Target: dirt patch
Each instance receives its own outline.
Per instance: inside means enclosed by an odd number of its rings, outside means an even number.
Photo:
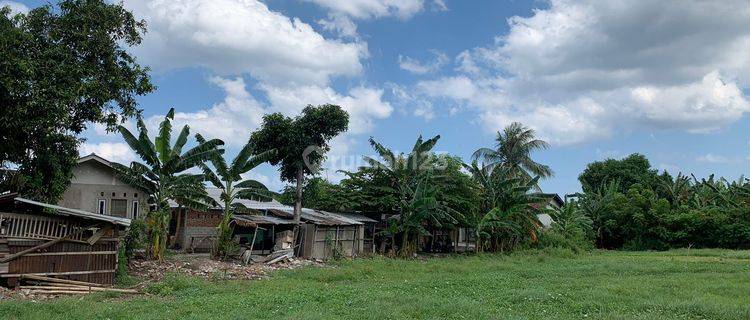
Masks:
[[[323,263],[309,260],[293,258],[288,261],[268,265],[260,263],[245,265],[237,261],[218,261],[211,259],[209,255],[197,254],[179,254],[161,261],[143,260],[132,260],[129,265],[129,274],[141,280],[142,284],[157,282],[161,281],[167,272],[173,272],[212,280],[216,279],[227,280],[239,279],[246,280],[261,279],[267,277],[268,273],[281,269],[293,269],[311,265],[321,266]]]
[[[296,258],[292,258],[287,261],[267,265],[263,263],[245,265],[237,261],[220,261],[212,260],[208,254],[178,254],[161,261],[138,259],[131,260],[128,266],[128,274],[136,279],[138,284],[131,288],[142,290],[150,284],[162,281],[167,273],[173,272],[190,276],[203,278],[209,280],[252,280],[266,278],[272,271],[284,269],[294,269],[306,266],[322,266],[323,262]],[[0,286],[0,301],[9,299],[38,300],[44,300],[62,296],[60,295],[51,295],[33,294],[27,289],[9,289]]]

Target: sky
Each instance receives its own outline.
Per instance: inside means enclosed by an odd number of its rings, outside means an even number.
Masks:
[[[475,149],[493,146],[497,131],[515,120],[523,123],[552,145],[532,155],[536,161],[550,165],[556,175],[542,182],[543,191],[565,194],[581,190],[577,177],[589,162],[636,153],[646,154],[655,169],[706,176],[712,173],[735,180],[750,168],[750,101],[750,8],[745,1],[649,0],[452,1],[448,0],[124,0],[124,5],[149,26],[142,45],[130,49],[140,64],[149,66],[157,91],[137,99],[148,124],[154,128],[170,107],[175,107],[177,125],[189,124],[193,131],[226,141],[227,157],[233,157],[266,113],[280,112],[293,117],[307,104],[337,103],[350,114],[349,131],[334,139],[322,176],[335,182],[342,178],[339,169],[352,170],[363,163],[360,156],[373,154],[367,141],[370,136],[396,151],[408,152],[418,136],[442,135],[434,150],[459,156],[468,162]],[[128,162],[136,158],[119,136],[107,132],[94,124],[83,135],[82,155],[94,152],[116,162]],[[265,165],[246,175],[277,190],[283,186],[274,167]],[[20,13],[44,3],[40,1],[2,2]]]

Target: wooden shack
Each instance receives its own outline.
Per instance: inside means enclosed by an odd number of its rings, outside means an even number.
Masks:
[[[302,222],[300,235],[296,241],[297,247],[297,256],[313,259],[326,259],[333,258],[337,255],[348,257],[360,256],[365,250],[364,246],[365,230],[364,223],[334,213],[318,210],[303,208],[300,217]],[[273,209],[267,210],[267,214],[286,219],[293,219],[293,207],[282,209]],[[368,252],[372,250],[368,248]]]
[[[43,203],[20,197],[16,194],[0,195],[0,284],[12,287],[18,285],[21,275],[36,275],[105,284],[113,284],[117,266],[120,237],[130,224],[130,219],[99,214]]]

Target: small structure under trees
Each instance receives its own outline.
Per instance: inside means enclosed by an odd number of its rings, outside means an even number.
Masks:
[[[17,286],[22,276],[42,276],[104,284],[114,283],[118,260],[118,252],[121,236],[130,224],[130,219],[99,214],[42,203],[20,197],[15,193],[0,195],[0,282],[7,286]]]

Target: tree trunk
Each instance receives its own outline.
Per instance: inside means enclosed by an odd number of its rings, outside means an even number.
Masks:
[[[401,255],[404,257],[408,257],[409,255],[409,247],[408,236],[409,232],[407,231],[405,231],[402,238]]]
[[[295,206],[294,209],[294,223],[297,224],[300,222],[301,211],[302,207],[302,186],[304,178],[304,174],[303,167],[300,166],[297,171],[296,186]]]

